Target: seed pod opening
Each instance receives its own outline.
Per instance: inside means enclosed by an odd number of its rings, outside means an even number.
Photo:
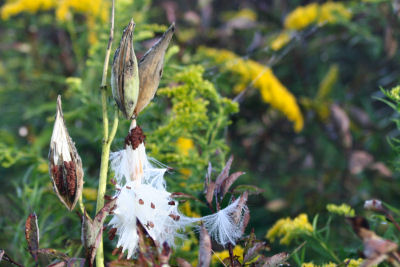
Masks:
[[[58,96],[56,117],[50,144],[49,159],[49,170],[51,179],[53,184],[53,188],[62,203],[71,211],[75,206],[81,194],[83,185],[83,174],[82,163],[74,144],[68,133],[64,120],[61,103],[61,96]]]
[[[174,22],[163,35],[145,54],[139,63],[139,77],[140,81],[139,86],[140,86],[138,102],[135,110],[135,114],[138,115],[149,103],[153,99],[155,95],[161,79],[163,71],[164,56],[173,35],[175,28]]]
[[[117,105],[127,119],[131,119],[134,118],[134,111],[137,103],[139,92],[139,75],[137,59],[134,51],[133,40],[133,33],[135,25],[133,20],[133,18],[124,30],[118,49],[115,51],[112,68],[111,79],[112,93]]]

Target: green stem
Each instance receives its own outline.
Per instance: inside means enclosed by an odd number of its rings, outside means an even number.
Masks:
[[[103,67],[103,71],[101,85],[100,87],[101,91],[102,113],[103,121],[103,135],[102,150],[100,170],[99,179],[99,183],[96,208],[96,214],[104,205],[104,198],[106,189],[108,169],[109,156],[111,144],[115,136],[118,125],[118,111],[115,112],[111,135],[109,135],[109,124],[107,108],[107,87],[106,83],[109,61],[111,51],[112,41],[113,41],[114,23],[115,6],[114,0],[112,0],[111,25],[110,30],[110,34],[108,43]],[[100,243],[97,249],[96,256],[96,267],[104,267],[104,262],[103,239],[101,235]]]

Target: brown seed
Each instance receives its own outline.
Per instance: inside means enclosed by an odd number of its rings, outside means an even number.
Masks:
[[[108,233],[108,236],[109,240],[113,240],[115,237],[117,230],[117,228],[111,228]]]
[[[174,221],[178,221],[180,218],[180,216],[179,215],[171,214],[173,213],[169,214],[169,218],[170,216]]]
[[[131,187],[130,186],[126,186],[127,189],[131,189]]]
[[[174,201],[170,201],[169,200],[168,205],[175,205],[175,202]]]
[[[154,228],[154,223],[150,221],[149,220],[148,225],[150,228]]]
[[[151,202],[151,208],[154,209],[155,209],[155,205]]]
[[[139,204],[142,205],[144,204],[144,201],[141,199],[139,199]]]

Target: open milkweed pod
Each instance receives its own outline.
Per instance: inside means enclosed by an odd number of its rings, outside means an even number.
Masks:
[[[162,166],[162,168],[157,168],[162,164],[155,160],[147,156],[145,149],[145,136],[141,128],[136,124],[136,120],[133,120],[131,124],[129,132],[125,139],[125,145],[124,149],[110,153],[110,165],[114,173],[118,187],[122,187],[127,183],[133,181],[136,183],[145,183],[150,184],[156,188],[161,189],[165,188],[164,174],[167,170],[167,166]]]
[[[82,162],[75,147],[74,143],[70,137],[66,128],[62,111],[61,100],[60,94],[57,99],[57,108],[55,122],[50,144],[49,159],[49,170],[54,190],[61,201],[70,211],[74,208],[82,192],[83,182],[83,175]]]
[[[145,108],[154,97],[160,82],[162,76],[163,70],[163,65],[165,53],[173,35],[175,28],[174,22],[163,35],[145,54],[139,63],[139,72],[140,86],[138,102],[136,106],[135,113],[137,115]]]
[[[127,119],[130,119],[134,117],[134,111],[137,103],[139,92],[139,76],[137,60],[134,50],[133,43],[133,33],[135,24],[132,18],[130,22],[124,30],[118,49],[115,51],[112,68],[111,77],[112,94],[119,108]]]

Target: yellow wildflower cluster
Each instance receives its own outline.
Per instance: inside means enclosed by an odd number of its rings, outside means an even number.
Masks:
[[[339,265],[331,262],[325,264],[319,265],[317,265],[311,262],[309,263],[304,263],[300,266],[305,267],[335,267],[340,266],[355,267],[359,267],[363,261],[362,257],[358,259],[345,259],[343,263]]]
[[[220,252],[215,252],[212,256],[212,264],[215,264],[224,260],[224,259],[229,257],[229,252],[228,250],[224,250]],[[234,256],[238,256],[238,261],[241,262],[243,261],[243,254],[244,250],[240,245],[236,245],[233,250],[233,254]]]
[[[328,23],[332,24],[336,23],[341,20],[349,20],[352,14],[342,3],[336,2],[327,2],[320,5],[316,3],[312,3],[305,6],[298,7],[287,16],[284,22],[285,28],[291,30],[299,30],[303,29],[308,26],[315,23],[321,25]]]
[[[192,139],[181,137],[179,137],[176,143],[178,151],[183,155],[185,156],[189,155],[189,151],[193,149],[194,148],[194,144]]]
[[[391,89],[389,93],[389,96],[393,99],[397,101],[400,101],[400,85],[398,86],[397,86]]]
[[[296,132],[302,130],[304,122],[300,109],[295,98],[287,88],[279,81],[270,68],[266,67],[255,61],[248,59],[242,59],[230,51],[221,49],[221,50],[203,47],[199,49],[199,53],[212,58],[218,64],[222,64],[224,70],[235,73],[239,76],[240,81],[235,85],[234,90],[236,93],[244,90],[247,86],[251,85],[258,89],[259,89],[263,101],[270,104],[274,108],[282,112],[288,119],[294,123],[294,128]]]
[[[57,21],[64,22],[72,18],[72,13],[80,13],[86,15],[89,32],[89,41],[92,43],[96,41],[93,29],[95,26],[98,19],[103,22],[107,20],[109,7],[109,1],[105,0],[7,0],[0,10],[1,19],[6,20],[13,16],[26,12],[33,14],[42,11],[55,10]]]
[[[327,24],[334,24],[342,20],[349,20],[353,14],[342,3],[338,2],[327,2],[323,4],[313,3],[303,6],[299,6],[286,16],[284,23],[284,29],[271,43],[271,49],[275,51],[279,50],[287,44],[291,40],[292,31],[296,31],[301,30],[313,24],[320,26]]]
[[[344,216],[351,216],[351,217],[355,216],[355,212],[349,205],[345,204],[340,205],[340,206],[333,204],[328,204],[326,208],[331,213],[333,213]]]
[[[277,237],[281,237],[280,242],[282,244],[289,245],[292,239],[302,234],[308,234],[312,233],[314,229],[308,220],[308,216],[305,214],[301,214],[294,219],[290,219],[289,217],[278,220],[268,232],[267,231],[266,237],[273,242]]]

